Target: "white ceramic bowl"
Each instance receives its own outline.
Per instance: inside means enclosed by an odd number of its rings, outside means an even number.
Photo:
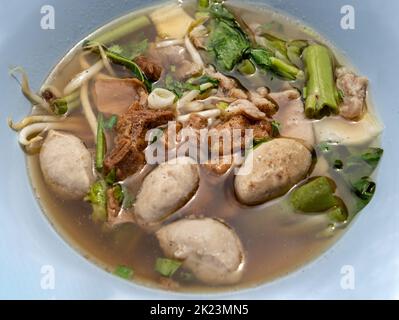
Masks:
[[[24,155],[17,142],[17,136],[6,126],[6,118],[10,116],[17,120],[28,112],[29,106],[20,93],[18,86],[8,75],[8,68],[13,65],[23,65],[31,76],[32,86],[37,88],[60,58],[78,41],[101,25],[127,12],[160,1],[118,0],[49,0],[45,2],[55,8],[55,30],[41,30],[40,23],[43,0],[16,0],[3,2],[0,14],[0,88],[1,92],[0,121],[1,142],[0,148],[0,210],[1,214],[0,233],[0,298],[49,298],[78,299],[127,298],[132,299],[179,298],[243,298],[252,299],[275,298],[298,298],[302,299],[321,298],[399,298],[399,141],[399,91],[396,87],[399,51],[399,2],[394,0],[332,1],[306,0],[258,0],[250,3],[268,4],[303,21],[322,33],[344,52],[359,70],[370,79],[373,98],[386,128],[382,137],[385,153],[379,169],[377,191],[373,200],[357,217],[343,237],[323,255],[308,265],[285,277],[255,288],[232,293],[205,295],[180,294],[154,290],[123,281],[104,271],[87,261],[70,247],[54,230],[42,213],[31,189],[26,171]],[[356,21],[355,30],[344,30],[340,27],[341,7],[348,4],[354,6]],[[345,274],[354,270],[354,289],[345,289]],[[46,289],[46,275],[53,271],[55,276],[54,288]]]

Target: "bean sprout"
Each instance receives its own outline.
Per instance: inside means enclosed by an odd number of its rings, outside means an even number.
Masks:
[[[84,70],[76,75],[67,85],[64,89],[64,95],[68,95],[70,94],[81,87],[86,83],[99,72],[101,71],[104,66],[104,62],[101,60],[96,63],[87,69]]]
[[[185,36],[185,40],[184,40],[186,48],[190,55],[194,63],[198,64],[199,66],[204,67],[204,63],[199,53],[191,42],[191,41],[188,36]]]
[[[88,93],[88,85],[86,81],[82,86],[81,89],[81,101],[84,114],[95,137],[96,137],[97,133],[97,120],[95,115],[92,109]]]
[[[178,100],[177,104],[177,108],[178,112],[188,103],[192,101],[199,96],[200,92],[199,90],[194,90],[187,92],[182,98]]]
[[[188,121],[190,117],[191,114],[195,114],[199,115],[208,119],[217,118],[219,115],[220,117],[221,111],[218,109],[212,109],[210,110],[203,111],[199,112],[196,112],[184,115],[182,115],[178,117],[177,118],[178,121],[183,123]]]
[[[167,40],[166,40],[156,43],[156,48],[162,48],[171,46],[176,45],[182,45],[184,44],[184,40],[182,39],[169,39]]]
[[[112,66],[109,61],[108,57],[107,57],[103,48],[100,44],[98,47],[99,49],[100,55],[104,64],[104,65],[106,69],[109,73],[110,75],[115,77],[116,75],[112,67]]]
[[[8,117],[8,124],[10,128],[16,131],[19,131],[29,125],[40,122],[56,122],[65,120],[65,118],[62,118],[57,116],[37,115],[33,115],[31,116],[25,117],[23,120],[17,123],[13,123],[12,119]]]
[[[21,88],[22,91],[25,97],[30,101],[32,105],[37,106],[39,106],[43,108],[49,113],[51,113],[51,110],[49,104],[39,95],[33,92],[30,87],[28,77],[25,71],[22,67],[15,67],[9,71],[9,74],[20,84]],[[22,81],[21,81],[17,78],[16,73],[20,73],[22,76]]]

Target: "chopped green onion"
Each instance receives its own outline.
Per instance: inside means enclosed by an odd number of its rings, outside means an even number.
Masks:
[[[116,124],[118,120],[118,116],[117,115],[113,115],[106,121],[104,121],[104,128],[109,130],[113,129],[113,128]]]
[[[158,141],[159,141],[159,140],[163,135],[164,134],[163,130],[159,129],[155,129],[154,133],[150,142],[150,144],[152,144]]]
[[[227,102],[221,101],[222,102],[218,102],[216,105],[217,108],[223,111],[227,109],[229,105]]]
[[[166,277],[170,277],[179,269],[182,264],[180,261],[173,260],[165,258],[157,258],[155,266],[155,270],[162,275]]]
[[[253,150],[254,150],[259,146],[262,144],[271,140],[270,137],[264,137],[262,138],[255,138],[253,141]]]
[[[338,159],[334,161],[333,167],[335,170],[339,170],[343,169],[343,162],[340,160]]]
[[[198,3],[199,8],[201,9],[205,9],[209,7],[209,0],[199,0]]]
[[[116,181],[116,171],[114,167],[106,176],[105,178],[105,182],[109,185],[113,185]]]
[[[361,179],[357,181],[352,184],[352,187],[355,193],[360,199],[364,200],[368,203],[371,199],[373,196],[375,192],[376,184],[368,177],[362,177]]]
[[[113,189],[113,195],[118,202],[120,206],[123,202],[124,198],[124,194],[122,188],[120,184],[117,184]]]
[[[56,115],[64,115],[68,112],[70,112],[80,105],[80,91],[78,90],[74,92],[67,96],[55,99],[50,102],[50,106],[53,111]]]
[[[278,137],[280,134],[280,129],[281,125],[278,121],[274,120],[271,123],[271,127],[272,131],[271,133],[272,137]]]
[[[95,222],[99,221],[104,222],[107,218],[107,194],[106,196],[107,186],[105,180],[99,180],[91,186],[89,191],[84,200],[90,202],[92,206],[92,218]]]
[[[106,148],[106,143],[104,131],[104,124],[103,115],[100,113],[98,116],[98,125],[97,129],[96,146],[96,154],[95,161],[96,169],[98,170],[102,170],[105,156]]]
[[[321,150],[319,151],[326,152],[330,152],[331,148],[330,147],[330,143],[325,141],[326,142],[320,142],[320,145],[319,143],[318,148]]]
[[[63,115],[67,113],[68,109],[68,104],[66,100],[62,99],[57,99],[51,103],[51,107],[53,108],[55,114],[58,115]]]
[[[114,271],[114,274],[124,279],[130,279],[133,277],[134,273],[133,269],[130,269],[132,268],[126,266],[120,265],[119,267],[118,265]]]

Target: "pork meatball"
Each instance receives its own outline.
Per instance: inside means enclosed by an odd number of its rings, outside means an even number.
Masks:
[[[135,214],[135,218],[138,224],[144,227],[151,227],[157,224],[182,207],[189,201],[196,191],[199,185],[199,172],[197,164],[191,159],[186,157],[182,157],[171,161],[161,164],[148,175],[144,180],[140,190],[137,196],[134,210]]]
[[[234,183],[236,195],[240,202],[247,205],[254,205],[262,203],[282,195],[286,193],[292,187],[307,176],[312,164],[312,156],[310,151],[301,143],[293,139],[279,138],[263,143],[250,153],[247,157],[243,165],[238,171]]]
[[[200,280],[211,285],[222,284],[232,284],[237,282],[241,279],[244,268],[244,251],[240,240],[232,228],[218,220],[210,218],[197,219],[183,219],[165,226],[160,229],[156,234],[162,249],[166,256],[172,259],[176,259],[182,261],[184,267],[188,269]]]
[[[52,130],[48,134],[42,146],[40,154],[40,165],[45,180],[50,187],[55,192],[61,197],[67,199],[82,199],[86,194],[95,178],[92,169],[92,158],[90,153],[81,140],[74,135]]]

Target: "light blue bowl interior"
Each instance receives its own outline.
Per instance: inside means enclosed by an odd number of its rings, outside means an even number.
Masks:
[[[42,213],[31,189],[26,171],[24,155],[18,144],[16,135],[6,125],[7,116],[18,120],[29,111],[29,105],[22,96],[18,86],[8,75],[9,66],[23,65],[30,76],[32,87],[38,88],[51,69],[74,44],[99,26],[129,11],[159,2],[150,0],[89,0],[81,1],[43,0],[17,1],[4,1],[0,14],[0,71],[1,105],[0,109],[1,157],[0,209],[2,220],[0,230],[0,298],[57,298],[61,299],[110,298],[149,299],[154,298],[245,298],[252,299],[275,298],[399,298],[399,190],[398,186],[399,176],[399,95],[396,89],[399,51],[399,2],[394,0],[377,1],[373,0],[353,1],[285,0],[251,1],[251,3],[266,3],[305,22],[324,35],[343,51],[360,71],[370,79],[372,95],[379,114],[386,128],[382,138],[385,154],[379,170],[377,192],[372,202],[360,214],[343,237],[329,250],[318,259],[294,273],[268,284],[252,289],[215,295],[197,295],[177,294],[148,289],[116,278],[87,261],[76,252],[56,233]],[[355,6],[356,30],[344,30],[340,29],[341,7],[348,4]],[[41,9],[44,4],[55,6],[55,30],[44,30],[40,29]],[[345,280],[345,266],[352,266],[355,273],[355,289],[343,289],[341,285]],[[46,281],[46,265],[53,266],[55,273],[54,290],[42,289],[41,282]]]

